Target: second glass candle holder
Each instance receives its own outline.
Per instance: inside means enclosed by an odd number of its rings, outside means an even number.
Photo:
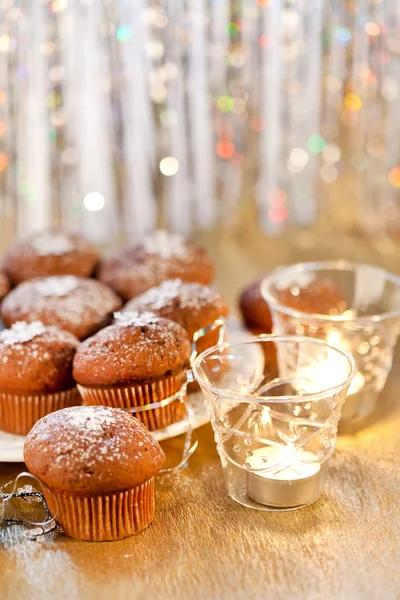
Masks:
[[[291,510],[316,502],[324,488],[327,462],[334,452],[337,436],[337,426],[346,394],[356,370],[354,361],[350,354],[321,341],[297,336],[262,336],[248,340],[229,344],[225,343],[203,352],[195,361],[193,371],[203,391],[224,473],[229,495],[240,504],[262,510]],[[312,392],[304,391],[312,373],[316,383]],[[330,374],[328,385],[325,375]]]
[[[341,428],[359,427],[375,409],[379,394],[385,383],[392,365],[393,352],[400,330],[400,278],[382,269],[368,265],[348,263],[344,261],[330,262],[306,263],[280,268],[264,279],[261,285],[261,292],[271,311],[274,333],[281,335],[298,334],[325,340],[330,344],[341,347],[352,354],[357,366],[357,372],[349,391],[342,413]],[[312,376],[307,384],[306,390],[312,391],[317,383]]]

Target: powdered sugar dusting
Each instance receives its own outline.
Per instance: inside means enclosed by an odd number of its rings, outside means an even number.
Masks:
[[[141,245],[147,253],[156,255],[166,259],[176,257],[182,258],[186,257],[188,251],[185,239],[180,234],[172,234],[164,230],[157,230],[151,235],[143,239]]]
[[[146,312],[140,313],[136,311],[130,311],[128,312],[115,312],[114,317],[119,325],[132,326],[137,326],[139,327],[157,323],[161,320],[154,313]]]
[[[63,464],[67,469],[71,461],[79,461],[89,468],[98,461],[99,455],[105,452],[100,452],[100,448],[106,448],[107,456],[118,460],[124,456],[122,438],[118,436],[108,434],[117,424],[123,413],[112,408],[87,406],[64,410],[53,413],[47,418],[51,423],[38,422],[33,431],[35,443],[52,443],[52,450],[55,454],[54,463],[59,465]],[[81,473],[77,470],[76,476],[85,475],[85,472]],[[54,431],[58,432],[54,439]]]
[[[73,250],[74,246],[70,239],[65,234],[60,232],[61,233],[44,233],[37,236],[32,240],[31,245],[39,256],[46,256],[48,255],[61,256]]]
[[[84,486],[85,491],[102,492],[110,488],[114,490],[117,483],[123,489],[144,481],[140,465],[145,458],[149,459],[152,453],[162,454],[156,442],[144,426],[123,410],[102,406],[82,406],[63,409],[50,414],[38,421],[26,438],[24,450],[28,468],[35,464],[42,463],[44,469],[42,480],[46,483],[46,476],[61,478],[69,490],[78,491]],[[120,467],[120,477],[116,479],[115,471]]]
[[[27,323],[23,321],[19,321],[12,325],[12,327],[1,332],[0,337],[0,342],[7,346],[9,346],[29,341],[42,334],[46,331],[46,328],[41,321],[34,321],[30,323]]]
[[[9,293],[2,305],[2,312],[12,322],[18,320],[32,321],[37,320],[43,321],[47,325],[54,325],[72,332],[79,337],[85,337],[87,330],[102,322],[121,306],[121,302],[114,292],[103,284],[95,280],[70,276],[56,276],[28,281],[21,284]]]
[[[68,275],[63,276],[55,276],[49,277],[39,281],[35,281],[35,286],[37,290],[42,296],[47,297],[56,296],[60,297],[65,296],[70,292],[78,287],[79,281],[77,277]]]
[[[176,298],[180,293],[182,289],[182,279],[175,279],[173,280],[168,280],[160,284],[159,286],[152,288],[140,296],[140,300],[137,301],[151,305],[153,309],[158,309],[162,308]],[[190,295],[193,299],[193,294]]]
[[[137,309],[139,310],[144,309],[157,311],[173,304],[178,300],[180,308],[185,309],[200,310],[203,306],[214,305],[220,298],[219,294],[214,290],[201,284],[195,283],[186,283],[179,279],[165,280],[159,285],[150,289],[132,300],[124,307],[123,312],[131,312]]]
[[[80,432],[85,431],[102,431],[104,425],[108,425],[115,424],[116,420],[113,411],[109,410],[94,411],[92,407],[80,407],[79,411],[72,411],[65,417],[67,425],[78,429]]]

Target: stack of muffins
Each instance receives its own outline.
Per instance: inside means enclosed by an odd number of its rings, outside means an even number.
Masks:
[[[186,412],[185,401],[186,379],[196,333],[227,317],[228,305],[218,293],[209,287],[214,274],[213,265],[205,250],[178,235],[157,231],[113,257],[101,261],[96,248],[76,234],[59,227],[33,235],[24,241],[15,243],[6,254],[0,280],[2,296],[1,316],[6,329],[0,337],[0,428],[12,433],[26,434],[37,420],[50,412],[80,403],[121,408],[133,414],[151,430],[159,429],[184,418]],[[199,337],[195,350],[200,352],[218,342],[220,332],[218,327]]]
[[[0,334],[0,430],[23,435],[29,434],[25,442],[25,459],[29,468],[41,481],[48,506],[66,533],[75,537],[93,540],[117,539],[136,533],[149,525],[154,517],[153,477],[165,461],[162,450],[149,433],[183,419],[186,414],[186,382],[192,356],[217,343],[229,310],[226,301],[210,286],[215,270],[205,250],[179,236],[158,231],[113,257],[101,261],[97,249],[76,234],[62,228],[54,228],[14,244],[6,254],[0,274],[1,317],[6,328]]]

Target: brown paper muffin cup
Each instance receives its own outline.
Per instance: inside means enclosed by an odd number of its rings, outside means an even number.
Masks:
[[[37,421],[49,413],[68,407],[80,405],[81,401],[77,388],[51,394],[41,394],[23,395],[4,393],[0,393],[0,429],[7,432],[20,435],[26,435]]]
[[[100,405],[125,409],[136,408],[159,402],[172,396],[181,390],[182,386],[186,379],[186,373],[184,373],[151,383],[132,386],[124,386],[105,388],[86,387],[78,384],[78,388],[85,405]],[[179,398],[162,407],[131,413],[151,431],[161,429],[171,424],[182,420],[186,414],[186,393]]]
[[[44,496],[50,512],[65,534],[71,537],[88,541],[110,541],[117,540],[134,535],[145,529],[152,523],[155,513],[154,486],[154,477],[144,483],[129,490],[101,495],[85,496],[51,490],[42,485]]]

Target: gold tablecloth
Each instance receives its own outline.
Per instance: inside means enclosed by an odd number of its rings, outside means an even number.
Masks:
[[[315,505],[298,511],[285,513],[266,513],[244,509],[227,497],[210,425],[198,429],[199,447],[185,470],[158,479],[156,491],[157,515],[152,526],[138,536],[118,542],[99,544],[75,541],[57,533],[40,542],[27,541],[17,526],[1,528],[0,565],[0,599],[5,600],[142,599],[272,600],[285,599],[400,600],[400,448],[399,355],[380,401],[377,413],[365,429],[350,436],[340,436],[337,450],[331,462],[325,494]],[[355,242],[327,241],[298,234],[288,240],[265,241],[231,240],[227,235],[221,240],[208,240],[219,262],[219,287],[232,301],[243,283],[264,268],[305,258],[333,257],[358,258],[373,262],[385,262],[379,251]],[[1,482],[11,479],[24,466],[1,464]],[[178,451],[182,440],[176,439],[162,444],[171,457]]]

